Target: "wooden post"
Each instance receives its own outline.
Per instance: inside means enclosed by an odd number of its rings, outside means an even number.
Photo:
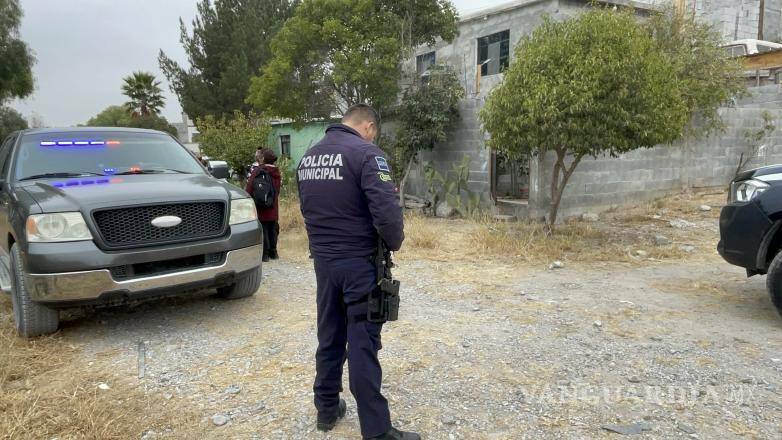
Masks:
[[[674,0],[674,4],[676,11],[679,16],[679,17],[683,17],[685,12],[685,0]]]
[[[476,77],[475,94],[476,96],[480,94],[480,90],[482,75],[482,64],[478,64],[477,67]]]
[[[764,40],[764,24],[765,4],[765,0],[760,0],[759,5],[759,10],[758,33],[758,40]]]

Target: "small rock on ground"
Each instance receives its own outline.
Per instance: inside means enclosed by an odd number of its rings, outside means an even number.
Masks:
[[[583,221],[590,222],[597,222],[599,221],[599,217],[597,214],[591,213],[586,213],[581,216]]]
[[[654,238],[654,242],[656,246],[668,246],[672,244],[672,241],[667,237],[663,235],[656,235]]]
[[[685,220],[681,219],[674,219],[676,220],[671,220],[669,223],[671,227],[678,229],[684,229],[691,228],[697,225],[695,225],[695,224]]]
[[[222,426],[226,425],[229,421],[229,418],[226,416],[221,414],[217,414],[212,417],[212,423],[217,426]]]
[[[693,246],[689,245],[684,245],[679,247],[679,249],[687,253],[692,253],[697,249]]]
[[[561,269],[562,269],[565,267],[563,262],[559,261],[554,261],[549,267],[550,270]]]

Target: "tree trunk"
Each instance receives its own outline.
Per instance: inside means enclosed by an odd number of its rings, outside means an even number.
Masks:
[[[566,152],[565,148],[556,149],[557,158],[552,175],[551,189],[551,204],[549,210],[547,224],[548,233],[552,235],[557,218],[559,208],[564,190],[568,182],[574,171],[582,159],[584,155],[577,155],[569,167],[565,164]]]
[[[404,172],[403,177],[399,185],[399,198],[400,204],[404,209],[405,203],[405,187],[414,162],[416,157],[414,154],[409,160]]]

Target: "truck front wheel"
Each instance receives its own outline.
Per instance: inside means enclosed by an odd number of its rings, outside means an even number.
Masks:
[[[782,252],[778,252],[769,267],[767,278],[767,287],[772,301],[780,315],[782,316]]]
[[[27,290],[25,272],[18,244],[14,244],[11,249],[10,263],[11,267],[12,289],[11,293],[13,310],[17,331],[22,336],[27,338],[54,333],[59,328],[59,312],[44,305],[32,301]]]
[[[232,285],[223,288],[219,288],[217,295],[218,297],[231,300],[249,297],[255,294],[260,287],[261,279],[261,269],[258,268],[245,277],[238,280]]]

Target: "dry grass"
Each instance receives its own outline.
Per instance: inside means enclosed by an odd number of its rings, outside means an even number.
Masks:
[[[118,375],[98,360],[91,365],[82,358],[81,350],[56,335],[29,341],[16,337],[10,313],[10,301],[3,297],[0,301],[0,415],[0,439],[114,439],[139,438],[145,430],[151,428],[162,433],[167,427],[187,438],[198,421],[192,413],[176,408],[176,403],[144,394],[135,379]],[[98,388],[101,383],[107,383],[111,389],[103,391]]]
[[[469,236],[469,244],[474,256],[509,257],[532,263],[549,262],[561,259],[567,259],[573,261],[595,261],[614,258],[618,254],[622,260],[624,251],[616,248],[615,243],[611,243],[608,236],[602,231],[589,224],[574,222],[562,226],[553,236],[547,236],[544,226],[532,223],[525,224],[491,223],[484,224]]]
[[[426,218],[416,215],[409,214],[405,216],[405,224],[406,244],[416,249],[429,250],[438,250],[442,244],[440,240],[443,230],[438,225]]]
[[[719,214],[719,207],[724,201],[725,195],[721,192],[707,193],[686,193],[602,214],[601,222],[593,223],[570,221],[558,226],[554,236],[547,236],[544,226],[538,223],[506,223],[494,221],[489,215],[463,220],[442,220],[407,214],[405,218],[405,245],[399,255],[400,259],[430,259],[436,261],[457,261],[483,259],[538,264],[560,260],[572,262],[615,262],[639,264],[645,261],[677,260],[696,257],[680,249],[682,244],[693,245],[706,252],[698,252],[699,257],[714,257],[717,237],[714,231],[698,227],[679,230],[669,227],[668,220],[682,219],[692,222],[713,222]],[[295,201],[282,201],[280,207],[281,241],[280,248],[284,254],[294,260],[304,260],[308,257],[307,240],[300,211]],[[675,243],[671,246],[654,246],[652,239],[657,234],[664,234]],[[704,204],[715,206],[711,212],[701,212],[698,207]],[[636,256],[637,251],[644,251],[647,255],[641,258]]]
[[[281,199],[279,207],[279,218],[280,232],[278,248],[282,256],[287,259],[299,262],[304,262],[308,260],[309,252],[308,241],[304,225],[304,221],[299,206],[298,201],[294,199]]]

